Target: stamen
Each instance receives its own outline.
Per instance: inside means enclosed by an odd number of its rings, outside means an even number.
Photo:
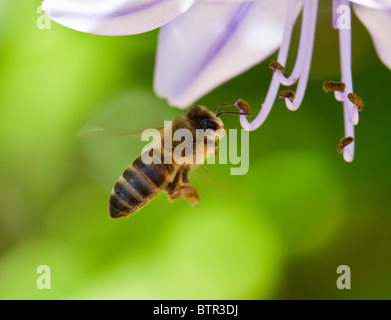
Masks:
[[[274,72],[279,71],[282,73],[285,73],[285,68],[277,61],[271,61],[269,65],[269,68],[273,70]]]
[[[251,131],[251,130],[255,130],[261,126],[266,119],[269,114],[274,103],[279,89],[280,84],[276,75],[274,73],[265,99],[261,109],[256,118],[250,123],[245,116],[240,116],[240,122],[243,129]],[[277,59],[281,65],[285,64],[287,59],[291,38],[294,25],[295,21],[295,13],[297,6],[297,0],[290,0],[287,12],[282,43],[279,51]]]
[[[333,0],[332,5],[332,25],[334,29],[337,29],[338,27],[337,23],[338,19],[337,10],[340,5],[340,1],[338,0]]]
[[[346,99],[343,103],[344,117],[345,121],[344,122],[345,136],[354,138],[354,126],[349,120],[348,109],[350,106],[350,102]],[[344,146],[343,152],[344,160],[347,162],[352,162],[354,158],[354,154],[355,148],[354,149],[355,144],[354,140],[353,142],[345,147]]]
[[[360,97],[353,93],[349,93],[348,95],[348,99],[356,106],[359,112],[361,112],[363,108],[363,101]]]
[[[325,92],[326,93],[332,91],[344,92],[346,87],[345,83],[341,82],[331,81],[327,81],[323,83],[323,89]]]
[[[314,42],[316,26],[318,5],[318,0],[307,0],[304,5],[306,6],[310,6],[310,10],[309,23],[308,30],[304,30],[301,32],[308,32],[306,48],[305,56],[304,61],[305,61],[296,90],[296,98],[294,102],[290,101],[289,99],[285,99],[286,106],[289,110],[293,111],[297,110],[300,106],[304,97],[304,96],[308,81],[311,64]]]
[[[302,72],[304,64],[306,61],[307,44],[309,39],[310,32],[305,32],[311,28],[311,7],[307,5],[304,5],[303,12],[301,30],[299,45],[297,56],[293,70],[290,76],[286,77],[281,73],[277,73],[280,83],[285,86],[290,86],[297,83],[299,77]]]
[[[342,102],[346,99],[346,95],[343,93],[338,91],[334,91],[334,95],[336,100],[340,102]]]
[[[350,28],[339,28],[339,42],[340,50],[341,72],[341,81],[345,83],[347,92],[353,92],[353,86],[351,64],[352,55],[351,48],[352,47],[351,30]],[[358,122],[358,111],[350,101],[344,93],[343,105],[344,117],[345,137],[354,137],[354,127]],[[355,143],[353,142],[342,149],[345,161],[349,162],[353,161],[354,155],[354,147]],[[351,9],[350,1],[346,0],[339,0],[339,5],[344,5]]]
[[[250,114],[250,105],[245,101],[241,99],[239,99],[236,103],[235,105],[239,108],[238,109],[242,110],[244,113],[249,114]]]
[[[325,92],[326,93],[332,91],[334,92],[334,95],[336,100],[341,102],[345,100],[345,96],[343,93],[345,92],[346,84],[342,82],[331,81],[327,81],[323,83],[323,89]]]
[[[275,101],[279,90],[280,84],[287,85],[292,85],[299,79],[296,92],[287,90],[280,92],[279,98],[284,98],[287,107],[291,110],[297,110],[302,102],[307,85],[311,64],[313,49],[319,0],[304,0],[303,18],[299,49],[294,69],[290,77],[284,77],[285,68],[295,19],[294,11],[296,10],[297,0],[290,0],[285,23],[283,38],[276,62],[271,62],[270,67],[274,72],[267,94],[261,109],[253,122],[249,123],[244,114],[240,118],[241,126],[246,130],[254,130],[261,126],[268,116]],[[354,127],[358,122],[358,110],[363,107],[362,99],[361,102],[353,96],[355,102],[350,101],[353,100],[344,92],[353,92],[352,76],[351,71],[351,32],[349,24],[348,28],[339,28],[340,59],[341,61],[341,82],[332,84],[329,82],[324,84],[324,88],[325,92],[333,91],[336,99],[343,102],[345,138],[341,139],[337,151],[343,153],[345,161],[350,162],[354,159]],[[350,0],[333,0],[333,25],[336,29],[338,20],[337,12],[337,8],[342,5],[348,7],[350,12]],[[308,18],[304,19],[305,12]]]
[[[345,137],[341,139],[338,146],[337,151],[341,154],[344,148],[352,143],[353,143],[354,139],[353,137],[349,136],[350,137]]]
[[[288,100],[293,101],[295,98],[295,92],[291,90],[288,89],[288,90],[281,91],[279,94],[279,98],[282,99],[282,98],[286,99],[290,99]]]

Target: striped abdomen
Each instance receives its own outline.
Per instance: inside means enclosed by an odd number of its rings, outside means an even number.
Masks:
[[[141,208],[156,195],[166,187],[170,180],[174,170],[172,165],[154,164],[154,163],[147,165],[143,163],[140,155],[125,171],[114,186],[110,197],[109,204],[110,216],[113,218],[120,218],[125,217],[135,212]]]

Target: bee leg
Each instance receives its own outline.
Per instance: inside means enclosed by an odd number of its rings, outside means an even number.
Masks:
[[[215,144],[215,157],[219,156],[218,155],[218,144]]]
[[[177,199],[176,194],[178,193],[179,187],[182,182],[182,172],[183,168],[180,168],[176,174],[172,182],[169,183],[165,189],[166,190],[168,194],[167,195],[169,201],[171,202],[175,199]]]
[[[168,192],[168,199],[171,203],[174,199],[186,198],[190,201],[192,205],[197,206],[200,199],[197,189],[190,185],[190,182],[188,177],[190,170],[190,166],[183,166],[178,172],[173,181],[168,185],[166,189]]]
[[[190,171],[190,167],[187,165],[182,168],[182,174],[181,172],[182,182],[183,184],[190,185],[189,176]]]
[[[182,183],[178,191],[179,195],[179,198],[185,198],[189,199],[189,200],[193,206],[197,207],[200,199],[198,192],[196,188],[190,185],[189,175],[190,171],[190,167],[188,166],[184,166],[181,174],[182,178]]]
[[[181,191],[182,197],[189,199],[189,200],[193,206],[197,207],[200,199],[198,192],[196,188],[190,185],[189,176],[190,171],[190,167],[186,166],[183,171],[182,173],[182,177],[184,185],[182,186]]]
[[[184,185],[180,187],[179,192],[179,198],[187,198],[193,206],[197,207],[200,199],[197,189],[190,185]]]

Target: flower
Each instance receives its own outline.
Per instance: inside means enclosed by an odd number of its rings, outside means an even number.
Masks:
[[[284,98],[288,109],[297,111],[303,100],[310,71],[318,9],[318,0],[156,0],[45,0],[42,6],[47,15],[56,22],[79,31],[103,35],[129,35],[144,32],[161,27],[156,62],[154,87],[157,94],[167,99],[171,105],[183,108],[188,106],[219,85],[259,63],[279,49],[277,60],[280,68],[276,68],[276,63],[270,65],[274,72],[268,92],[259,114],[250,122],[242,115],[240,119],[242,127],[248,130],[255,130],[265,121],[277,97]],[[326,90],[334,91],[335,98],[343,103],[345,126],[345,135],[338,149],[344,154],[344,159],[349,162],[354,158],[354,126],[358,124],[358,114],[363,105],[362,100],[353,90],[351,63],[352,50],[351,39],[350,11],[352,2],[357,16],[369,31],[380,59],[391,70],[391,38],[388,33],[391,28],[391,0],[332,0],[332,26],[339,31],[341,75],[341,82],[325,83]],[[288,77],[284,74],[292,33],[297,17],[301,11],[303,15],[298,53],[292,73]],[[297,83],[296,92],[286,90],[279,94],[280,85],[290,86]]]

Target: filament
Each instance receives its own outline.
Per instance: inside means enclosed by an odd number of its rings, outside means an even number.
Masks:
[[[240,122],[243,129],[250,131],[255,130],[261,126],[268,116],[275,101],[279,90],[280,85],[277,74],[274,73],[264,102],[260,111],[256,117],[251,123],[247,120],[246,116],[240,116]],[[297,1],[295,0],[290,0],[288,7],[286,18],[282,43],[278,55],[278,60],[282,65],[286,64],[292,33],[295,21],[295,12]]]
[[[345,135],[347,137],[354,137],[354,127],[358,122],[358,110],[347,97],[347,93],[353,93],[353,86],[351,64],[352,53],[351,50],[351,27],[343,28],[340,25],[339,32],[340,60],[341,68],[341,81],[345,83],[346,85],[345,93],[340,95],[344,97],[343,102],[344,123]],[[355,142],[353,141],[352,143],[346,146],[343,150],[343,154],[345,161],[349,162],[353,161],[354,157],[354,150]],[[347,6],[350,11],[350,2],[346,0],[340,0],[338,4]]]
[[[305,57],[306,57],[307,43],[309,41],[308,37],[310,33],[306,31],[309,30],[311,21],[311,9],[309,5],[305,4],[303,10],[301,32],[297,57],[292,73],[289,77],[285,77],[282,72],[277,72],[278,77],[281,84],[285,86],[290,86],[296,83],[298,78],[301,73],[303,69],[304,63],[306,62]]]
[[[306,52],[302,53],[306,57],[300,59],[304,61],[305,61],[299,80],[296,92],[296,97],[293,103],[290,99],[285,99],[286,106],[289,110],[293,111],[297,110],[300,106],[304,97],[308,81],[310,70],[311,65],[315,34],[317,17],[318,4],[318,0],[308,0],[304,5],[309,7],[310,14],[309,19],[309,25],[307,30],[302,30],[302,34],[304,32],[308,33],[306,47]],[[301,57],[298,57],[299,62],[300,58]]]

